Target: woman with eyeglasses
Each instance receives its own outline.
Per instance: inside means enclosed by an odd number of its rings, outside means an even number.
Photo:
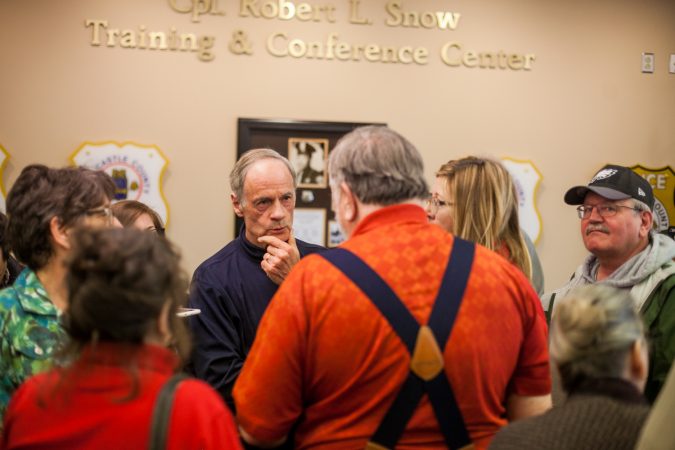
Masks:
[[[138,229],[114,229],[76,230],[73,239],[73,248],[67,260],[68,307],[64,315],[64,326],[68,339],[59,359],[65,362],[50,371],[28,379],[14,394],[5,417],[5,429],[0,449],[38,448],[75,449],[136,449],[161,448],[181,450],[214,449],[241,449],[237,431],[231,414],[217,392],[200,380],[184,378],[176,386],[164,420],[155,421],[162,390],[189,354],[190,342],[183,321],[176,316],[178,308],[186,301],[187,277],[181,268],[178,254],[169,241]],[[163,440],[166,446],[149,445]]]
[[[124,200],[116,203],[112,206],[112,210],[113,214],[123,227],[133,227],[141,230],[154,232],[163,237],[165,233],[164,225],[161,218],[158,213],[144,203],[133,200]]]
[[[64,261],[71,248],[71,233],[78,226],[100,227],[110,225],[112,219],[110,204],[114,194],[114,184],[111,178],[103,172],[74,167],[55,169],[40,165],[31,165],[24,168],[8,193],[6,205],[8,219],[7,238],[14,254],[20,262],[26,265],[12,286],[0,291],[0,417],[2,417],[12,394],[26,378],[49,367],[55,350],[62,336],[62,329],[59,319],[66,306],[65,270]]]
[[[495,160],[470,156],[443,164],[437,172],[431,195],[427,202],[426,210],[430,221],[439,225],[456,236],[478,243],[502,255],[520,269],[532,282],[540,297],[544,292],[543,272],[533,244],[520,228],[518,216],[518,201],[512,178],[504,166]]]
[[[524,450],[557,449],[561,450],[596,449],[628,450],[634,448],[640,432],[649,412],[649,407],[643,395],[648,371],[648,348],[642,320],[629,293],[613,287],[601,285],[588,285],[572,291],[559,303],[551,324],[550,337],[550,355],[560,375],[563,388],[569,396],[565,401],[542,415],[509,424],[497,434],[490,447],[495,450]]]

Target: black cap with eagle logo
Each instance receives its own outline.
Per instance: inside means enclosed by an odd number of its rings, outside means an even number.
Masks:
[[[652,211],[655,203],[652,188],[648,181],[629,168],[616,165],[607,165],[598,171],[587,186],[575,186],[568,190],[565,195],[564,200],[567,204],[574,205],[578,205],[583,204],[586,194],[590,191],[611,200],[618,200],[632,198],[647,204]]]

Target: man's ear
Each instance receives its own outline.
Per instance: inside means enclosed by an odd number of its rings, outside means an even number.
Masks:
[[[60,219],[55,216],[50,219],[49,225],[49,229],[52,239],[56,245],[61,247],[65,249],[70,249],[70,245],[68,233],[65,227],[61,223]]]
[[[237,197],[235,193],[231,193],[230,197],[232,202],[233,208],[235,213],[239,218],[243,217],[243,213],[242,206],[240,201]]]
[[[640,211],[641,224],[639,233],[641,237],[647,236],[653,227],[653,214],[646,211]]]
[[[341,210],[343,211],[343,218],[348,222],[354,222],[358,217],[358,203],[354,194],[346,183],[342,182],[340,185],[340,196],[339,198]]]

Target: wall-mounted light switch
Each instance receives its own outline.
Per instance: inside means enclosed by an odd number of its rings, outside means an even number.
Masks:
[[[669,73],[674,74],[675,74],[675,54],[671,54],[670,56],[669,65]]]
[[[654,54],[652,53],[642,53],[642,72],[645,73],[653,73],[654,71]]]

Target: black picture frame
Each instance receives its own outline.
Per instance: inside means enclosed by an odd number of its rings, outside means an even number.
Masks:
[[[339,122],[311,121],[302,120],[276,119],[238,118],[237,149],[237,161],[245,151],[255,148],[272,148],[288,159],[291,142],[295,145],[300,141],[305,140],[313,142],[328,142],[328,147],[325,151],[322,159],[324,178],[321,182],[299,183],[296,195],[296,213],[298,208],[302,210],[321,209],[326,212],[322,215],[325,219],[322,245],[335,245],[335,237],[330,239],[329,223],[335,220],[334,214],[331,209],[331,198],[327,180],[327,156],[341,137],[358,127],[369,125],[385,126],[385,123]],[[235,236],[238,235],[243,225],[243,220],[235,215]]]

